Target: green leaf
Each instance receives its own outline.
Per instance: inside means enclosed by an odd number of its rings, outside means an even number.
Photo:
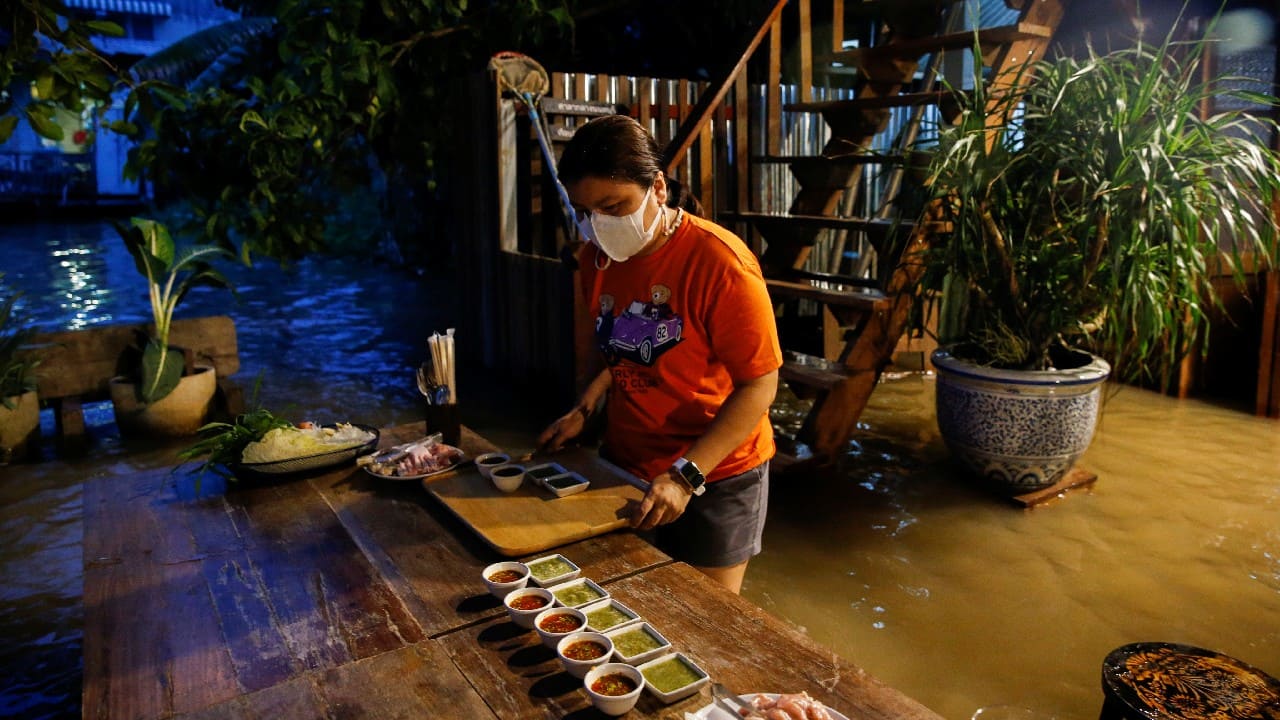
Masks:
[[[14,131],[18,122],[18,117],[15,115],[6,115],[0,118],[0,145],[7,141]]]
[[[131,219],[131,224],[141,232],[143,247],[148,253],[163,262],[165,269],[172,267],[175,255],[175,248],[174,243],[166,226],[162,223],[144,218],[135,217]]]
[[[51,119],[52,109],[45,106],[33,103],[28,105],[24,108],[25,114],[33,129],[41,136],[54,141],[62,141],[65,136],[63,128]]]
[[[152,339],[145,347],[142,360],[142,380],[138,390],[140,399],[148,403],[153,403],[169,395],[178,384],[182,376],[184,365],[183,357],[167,346]]]
[[[138,126],[133,123],[123,120],[117,120],[111,122],[108,126],[110,130],[128,136],[134,136],[138,134],[139,130]]]
[[[124,37],[124,30],[120,25],[114,22],[101,20],[89,20],[84,23],[86,27],[97,33],[110,37]]]
[[[264,129],[270,129],[260,114],[255,111],[246,111],[241,117],[239,125],[239,129],[243,132],[248,124],[256,125]]]
[[[42,100],[51,100],[54,98],[55,84],[55,79],[53,73],[47,71],[40,74],[37,78],[35,84],[35,93],[36,97]],[[57,65],[52,67],[57,70]]]

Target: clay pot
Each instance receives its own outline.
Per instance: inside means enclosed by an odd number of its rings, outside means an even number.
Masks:
[[[1096,428],[1102,385],[1109,375],[1110,367],[1103,359],[1081,352],[1075,368],[1044,371],[1005,370],[982,366],[959,359],[943,347],[930,356],[937,374],[936,414],[941,435],[954,456],[974,475],[1002,493],[1016,495],[1054,485],[1088,448]]]
[[[168,395],[151,404],[138,400],[136,383],[122,376],[112,378],[109,384],[116,422],[123,437],[183,437],[193,435],[207,420],[216,388],[216,373],[212,366],[198,366],[195,373],[181,378],[177,387]]]
[[[33,390],[9,399],[17,405],[11,410],[0,403],[0,464],[23,458],[39,436],[39,404],[37,391]]]

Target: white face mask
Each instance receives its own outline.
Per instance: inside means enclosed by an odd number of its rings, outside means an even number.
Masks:
[[[642,249],[652,240],[662,216],[661,212],[655,214],[655,218],[647,229],[642,226],[644,213],[654,189],[651,185],[637,210],[627,216],[613,216],[594,212],[578,221],[579,227],[584,236],[596,244],[612,261],[623,262],[629,259]]]

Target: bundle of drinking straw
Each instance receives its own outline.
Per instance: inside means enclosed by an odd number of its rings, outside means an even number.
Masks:
[[[428,338],[428,345],[431,357],[431,384],[439,388],[445,388],[444,402],[439,404],[453,404],[457,403],[455,364],[454,328],[448,328],[444,336],[437,332]]]

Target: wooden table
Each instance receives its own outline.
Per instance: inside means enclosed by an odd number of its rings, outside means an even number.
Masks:
[[[199,718],[421,717],[498,718],[596,716],[582,691],[544,657],[539,671],[551,680],[537,688],[508,662],[517,645],[536,643],[531,633],[513,633],[499,602],[486,593],[479,577],[484,566],[501,558],[415,483],[387,483],[350,467],[304,479],[241,483],[224,493],[206,476],[201,498],[193,497],[190,479],[162,469],[142,470],[117,461],[85,484],[85,603],[83,716],[97,718]],[[738,689],[822,689],[818,679],[834,677],[833,655],[750,603],[724,591],[628,532],[613,532],[558,548],[591,576],[644,615],[717,678]],[[842,660],[830,699],[835,707],[869,709],[859,717],[935,717],[913,702],[879,685]],[[676,717],[707,700],[660,706],[645,698],[634,717]],[[474,454],[492,446],[465,430],[463,448]],[[383,444],[392,444],[414,429],[384,431]]]

